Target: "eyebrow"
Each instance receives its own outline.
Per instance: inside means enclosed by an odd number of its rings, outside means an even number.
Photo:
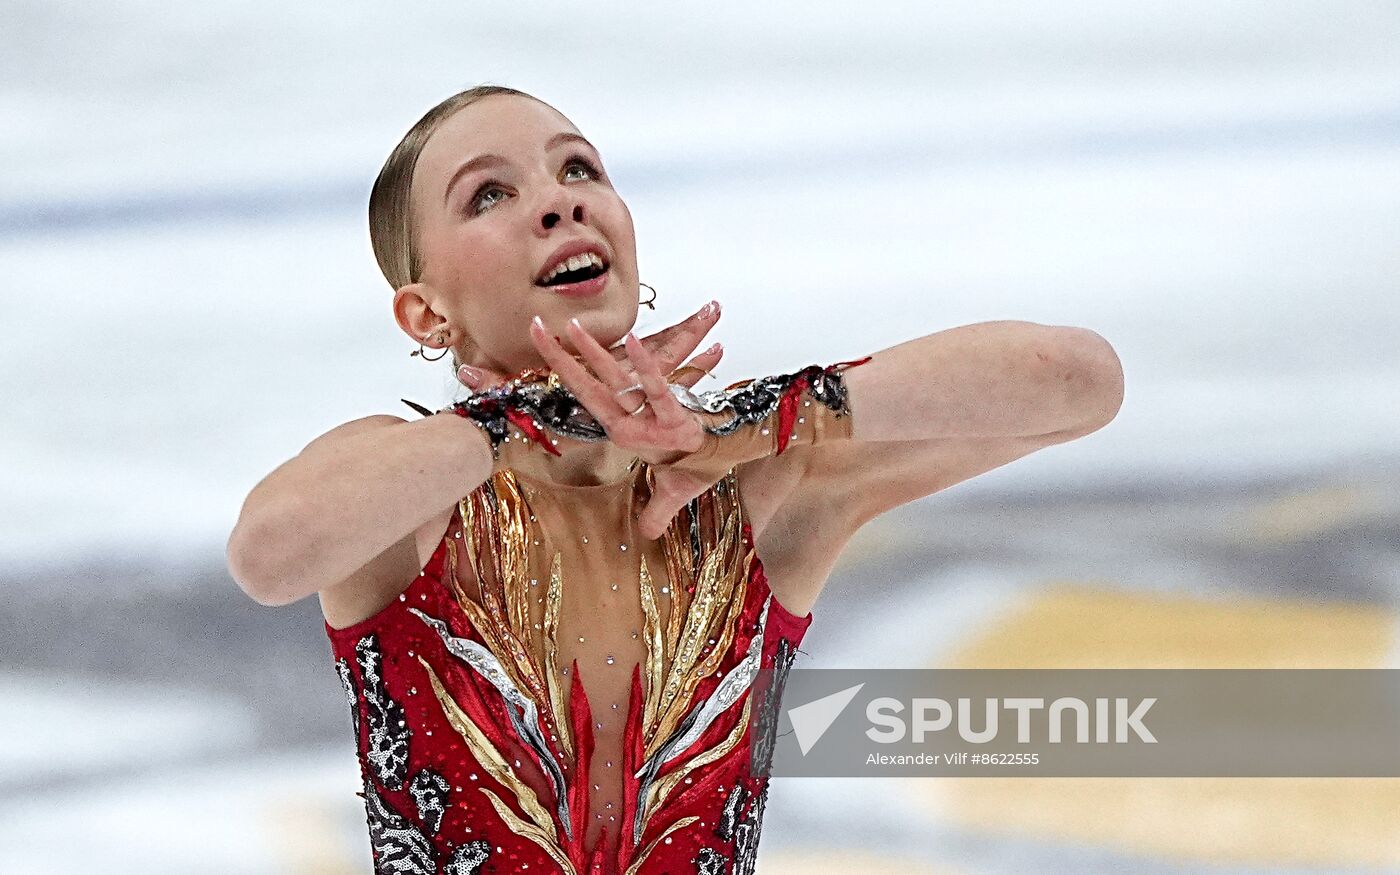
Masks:
[[[469,173],[487,167],[508,163],[506,159],[496,154],[483,154],[470,159],[459,166],[453,173],[449,180],[445,189],[443,201],[446,205],[454,186],[459,179]],[[545,143],[545,151],[550,150],[565,142],[580,142],[596,152],[596,147],[585,138],[577,134],[565,131],[555,134]]]

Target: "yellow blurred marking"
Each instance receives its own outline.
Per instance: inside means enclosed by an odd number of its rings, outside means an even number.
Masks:
[[[1400,779],[1281,778],[1259,779],[1219,778],[947,778],[921,781],[918,795],[937,819],[976,831],[1083,843],[1160,859],[1219,863],[1354,866],[1400,866]],[[1063,583],[1049,587],[982,632],[936,668],[1381,668],[1398,622],[1394,613],[1374,606],[1238,597],[1218,601],[1179,595],[1131,593]]]
[[[341,828],[341,820],[319,798],[295,797],[275,799],[268,802],[263,812],[271,839],[281,851],[286,864],[284,871],[304,875],[360,875],[360,870],[344,845],[345,835]]]
[[[1133,592],[1068,583],[1050,584],[949,657],[943,668],[1380,668],[1398,622],[1394,612],[1372,605],[1234,595],[1213,599],[1177,594]]]
[[[764,875],[861,875],[963,875],[966,870],[920,862],[915,860],[833,849],[829,850],[797,852],[775,850],[762,850],[760,872]]]

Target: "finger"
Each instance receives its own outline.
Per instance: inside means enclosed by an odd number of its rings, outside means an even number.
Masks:
[[[458,369],[456,373],[459,382],[475,391],[498,385],[506,381],[505,376],[489,369],[463,363]]]
[[[667,382],[659,368],[658,360],[635,336],[630,334],[626,342],[629,354],[637,371],[639,380],[657,420],[662,426],[673,427],[685,423],[690,416],[671,392]]]
[[[717,302],[711,301],[686,318],[674,324],[658,330],[642,338],[643,342],[649,349],[656,350],[666,345],[675,334],[684,330],[687,325],[710,320],[717,314]],[[624,346],[620,340],[610,351],[623,352]]]
[[[643,345],[660,359],[662,372],[668,372],[687,356],[691,354],[717,322],[721,308],[717,301],[711,301],[686,320],[643,339]]]
[[[702,493],[712,485],[699,478],[676,471],[662,469],[657,471],[653,491],[638,517],[638,528],[644,537],[653,540],[661,538],[678,512],[694,498]]]
[[[537,316],[531,321],[530,332],[532,340],[546,362],[585,407],[605,429],[611,431],[626,415],[609,389],[586,369],[582,363],[567,352],[548,330],[544,328],[541,319]]]
[[[576,318],[571,318],[568,323],[566,329],[579,352],[592,367],[595,374],[615,392],[634,383],[632,376],[625,371],[619,360],[615,358],[590,334],[583,328]]]
[[[685,365],[675,370],[668,378],[669,382],[692,388],[702,379],[713,376],[713,371],[724,354],[724,349],[721,343],[717,342],[704,352],[694,357]]]

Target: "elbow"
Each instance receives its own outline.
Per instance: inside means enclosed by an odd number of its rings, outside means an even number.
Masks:
[[[284,517],[264,510],[252,516],[245,511],[229,537],[226,549],[226,558],[230,575],[242,591],[260,605],[271,607],[285,606],[298,599],[288,597],[285,570],[290,564],[277,536],[278,532],[285,531]]]
[[[1064,405],[1065,428],[1079,434],[1087,434],[1102,428],[1115,419],[1122,405],[1124,396],[1124,374],[1121,361],[1111,344],[1098,333],[1086,328],[1054,326],[1057,355],[1046,356],[1037,351],[1038,356],[1045,365],[1045,379],[1053,384],[1054,391]]]

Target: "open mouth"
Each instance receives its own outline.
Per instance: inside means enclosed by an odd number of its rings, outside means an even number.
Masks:
[[[538,284],[546,287],[577,283],[586,281],[597,277],[607,272],[608,266],[589,265],[578,270],[566,271],[553,275],[550,279]]]
[[[547,287],[585,282],[605,274],[611,266],[595,256],[587,263],[574,268],[555,272],[545,279],[536,281],[537,286]]]

